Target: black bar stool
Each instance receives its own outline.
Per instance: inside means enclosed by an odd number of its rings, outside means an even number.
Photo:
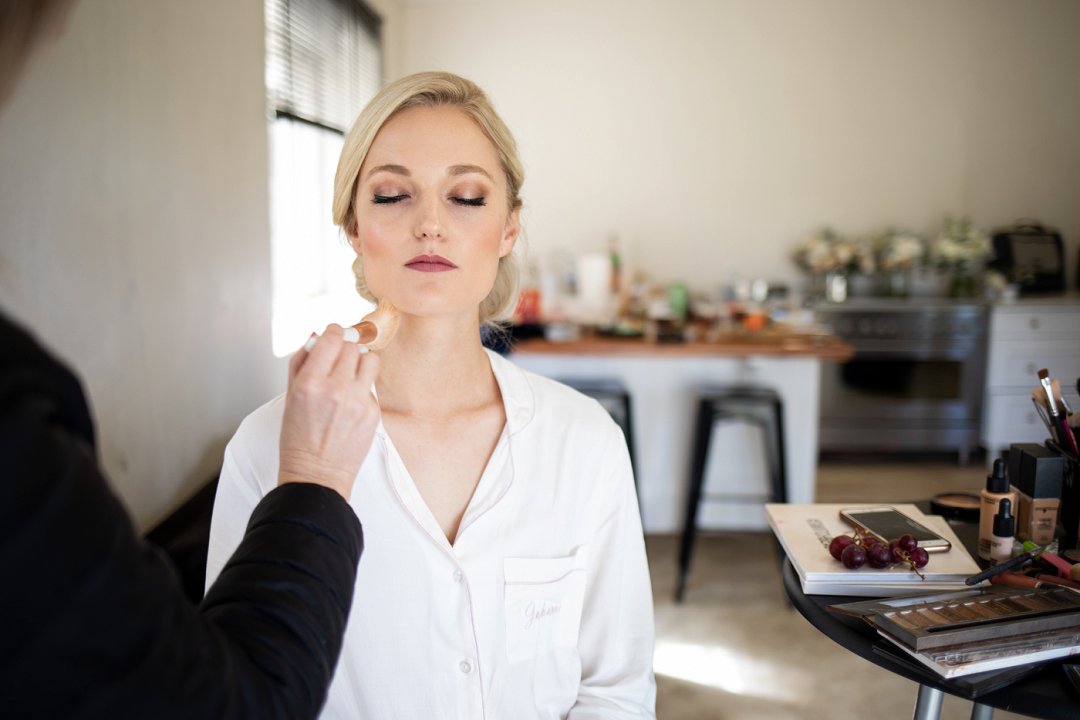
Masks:
[[[684,529],[680,548],[679,571],[675,597],[676,602],[681,602],[684,596],[697,530],[698,511],[702,501],[718,501],[759,503],[762,499],[776,503],[787,502],[787,478],[784,458],[785,454],[782,400],[775,391],[764,387],[708,387],[699,391]],[[761,428],[765,438],[766,457],[770,478],[770,491],[767,498],[729,494],[703,494],[705,468],[714,425],[721,421],[732,421],[750,424]]]
[[[583,394],[596,399],[608,412],[623,431],[628,448],[632,471],[635,467],[636,460],[633,433],[631,396],[627,388],[620,380],[612,378],[559,379],[564,384],[575,389]],[[634,476],[635,490],[637,490],[637,476],[635,471]]]

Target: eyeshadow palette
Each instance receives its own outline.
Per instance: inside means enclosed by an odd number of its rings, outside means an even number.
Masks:
[[[1067,588],[1041,589],[990,586],[960,592],[859,602],[829,606],[831,611],[860,617],[898,643],[919,652],[985,642],[1004,643],[1009,639],[1051,634],[1071,635],[1070,629],[1080,632],[1080,593]]]

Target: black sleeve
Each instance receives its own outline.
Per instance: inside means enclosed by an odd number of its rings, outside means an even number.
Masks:
[[[137,536],[125,511],[109,489],[94,459],[90,437],[70,424],[55,396],[18,380],[0,363],[0,639],[0,712],[4,717],[127,718],[305,718],[319,712],[341,645],[363,541],[359,524],[349,505],[332,490],[312,485],[286,485],[269,494],[254,511],[246,538],[199,609],[186,601],[171,566]]]

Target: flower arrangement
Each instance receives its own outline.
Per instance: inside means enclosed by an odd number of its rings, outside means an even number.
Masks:
[[[974,275],[982,269],[986,261],[992,257],[992,248],[989,236],[974,226],[968,218],[947,218],[940,233],[931,249],[931,261],[940,269],[958,275]]]
[[[878,267],[884,272],[908,271],[927,263],[927,241],[921,236],[911,231],[890,229],[877,236],[873,244],[876,251]]]
[[[870,245],[864,241],[839,235],[832,228],[827,227],[811,235],[796,248],[793,258],[797,266],[806,271],[815,274],[834,272],[862,273],[869,274],[875,272],[875,257]]]

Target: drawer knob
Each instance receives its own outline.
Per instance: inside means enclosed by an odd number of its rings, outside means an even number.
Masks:
[[[1034,375],[1037,371],[1036,364],[1032,362],[1028,362],[1026,366],[1026,373],[1030,375]]]
[[[1036,414],[1032,411],[1027,412],[1026,420],[1028,425],[1034,425],[1036,422]]]
[[[1031,317],[1029,320],[1029,325],[1031,329],[1035,330],[1039,329],[1040,325],[1039,318],[1037,317]]]

